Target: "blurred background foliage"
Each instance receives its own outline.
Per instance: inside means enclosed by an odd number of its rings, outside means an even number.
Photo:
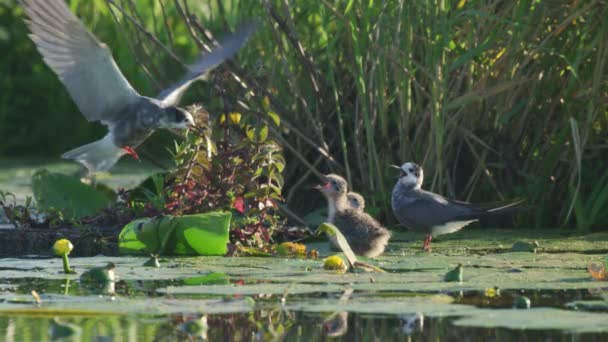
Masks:
[[[183,64],[194,59],[210,37],[200,37],[187,26],[200,25],[212,34],[229,30],[247,18],[258,17],[262,23],[257,34],[235,59],[213,75],[212,82],[200,82],[183,103],[202,102],[213,116],[246,106],[226,92],[237,84],[246,89],[253,100],[269,99],[271,108],[280,115],[282,129],[269,132],[283,145],[287,159],[284,194],[289,207],[301,216],[322,207],[324,203],[310,188],[319,173],[337,172],[346,176],[354,189],[366,195],[369,211],[388,224],[395,222],[390,211],[390,192],[397,176],[388,166],[414,160],[425,166],[425,188],[462,200],[486,202],[521,197],[533,208],[520,217],[520,227],[573,227],[579,230],[608,229],[608,6],[604,0],[562,0],[468,1],[427,0],[358,1],[218,0],[209,2],[188,0],[70,0],[71,7],[99,39],[109,44],[122,71],[141,94],[154,95],[160,88],[183,75]],[[29,38],[16,0],[0,0],[0,138],[0,156],[53,156],[103,135],[104,128],[86,123],[54,74],[45,66]],[[158,140],[147,145],[149,150],[163,150]]]

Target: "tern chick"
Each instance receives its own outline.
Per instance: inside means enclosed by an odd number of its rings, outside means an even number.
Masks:
[[[410,161],[400,166],[393,166],[400,170],[399,178],[392,191],[392,207],[393,213],[400,223],[411,229],[423,231],[427,233],[423,248],[426,251],[430,251],[430,244],[433,236],[452,233],[488,214],[496,214],[512,211],[521,201],[510,203],[500,207],[489,208],[485,205],[479,205],[448,199],[438,194],[421,189],[424,177],[423,169],[417,164]]]
[[[178,82],[163,91],[155,98],[140,95],[129,83],[118,68],[108,47],[97,39],[74,15],[67,6],[64,0],[22,0],[27,18],[26,22],[31,32],[30,36],[47,65],[56,73],[81,112],[88,121],[99,121],[108,127],[109,131],[104,138],[65,153],[62,157],[80,162],[91,172],[108,170],[125,154],[129,154],[138,159],[135,149],[158,128],[170,128],[185,129],[195,125],[191,113],[177,106],[183,94],[193,82],[204,78],[208,72],[238,51],[255,29],[254,25],[247,24],[238,28],[236,32],[221,42],[221,46],[198,59],[189,69],[186,75]]]
[[[360,194],[355,192],[347,192],[347,197],[350,208],[361,211],[364,211],[365,207],[365,201],[364,197]]]
[[[326,197],[328,204],[328,221],[336,226],[345,237],[353,251],[357,254],[372,258],[380,255],[383,253],[390,238],[391,233],[372,217],[359,209],[352,209],[349,205],[347,195],[347,183],[345,179],[335,174],[329,174],[324,177],[326,182],[324,185],[320,185],[316,187]],[[335,241],[331,242],[335,245]]]

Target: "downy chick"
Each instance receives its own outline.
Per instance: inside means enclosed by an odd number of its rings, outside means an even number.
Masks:
[[[361,210],[350,208],[347,196],[347,183],[345,179],[335,174],[329,174],[324,177],[326,184],[317,186],[317,189],[326,197],[328,204],[328,221],[336,226],[345,237],[354,253],[360,255],[372,258],[381,255],[384,251],[391,235],[389,231],[373,218]],[[335,241],[331,242],[335,245]]]
[[[347,197],[350,208],[361,211],[364,211],[365,207],[365,200],[363,196],[360,194],[352,191],[347,193]]]

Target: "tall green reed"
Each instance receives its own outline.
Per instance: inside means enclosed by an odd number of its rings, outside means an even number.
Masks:
[[[219,96],[224,88],[234,87],[236,76],[254,102],[267,98],[286,130],[270,132],[284,145],[289,161],[285,176],[290,206],[302,214],[319,206],[306,187],[316,181],[312,176],[334,171],[345,175],[354,189],[367,195],[371,210],[387,223],[394,222],[390,210],[390,191],[396,176],[388,165],[414,160],[425,167],[426,188],[463,200],[492,201],[522,196],[532,208],[519,222],[526,226],[575,226],[584,231],[608,226],[607,205],[604,176],[608,158],[608,66],[608,10],[602,0],[574,1],[518,0],[514,1],[434,0],[351,1],[222,0],[206,2],[175,0],[98,0],[93,4],[72,0],[72,4],[87,21],[103,31],[101,38],[109,42],[119,63],[133,81],[154,95],[154,84],[159,87],[178,78],[187,62],[211,42],[201,28],[215,33],[228,29],[246,18],[261,17],[262,26],[254,38],[237,56],[237,63],[229,63],[217,74],[232,75],[194,88],[185,101],[203,101],[211,112],[239,108],[236,101]],[[108,28],[109,9],[113,9],[118,25]]]

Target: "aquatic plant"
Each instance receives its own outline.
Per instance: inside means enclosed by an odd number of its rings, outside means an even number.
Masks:
[[[269,243],[274,229],[281,224],[281,218],[278,214],[278,202],[283,200],[281,193],[284,182],[282,175],[285,165],[281,147],[268,134],[270,127],[279,128],[280,120],[266,107],[267,111],[243,113],[226,111],[213,119],[207,114],[194,116],[204,128],[189,132],[181,143],[176,144],[175,153],[176,170],[168,175],[164,192],[168,196],[163,212],[175,215],[179,215],[209,211],[213,209],[232,209],[241,217],[235,220],[230,233],[231,242],[254,246],[262,246]]]
[[[69,262],[69,253],[73,250],[74,246],[69,240],[65,239],[57,240],[53,246],[53,250],[55,255],[62,257],[63,269],[65,274],[70,274],[75,273],[71,268]]]
[[[409,160],[419,161],[428,171],[428,189],[459,199],[482,201],[524,196],[535,209],[524,214],[518,223],[528,227],[566,226],[585,231],[608,227],[608,195],[605,175],[607,115],[605,76],[608,69],[605,19],[608,8],[600,1],[544,1],[520,0],[490,4],[478,1],[364,2],[341,0],[332,2],[222,1],[193,5],[186,1],[98,0],[71,2],[87,25],[94,25],[102,40],[109,44],[118,63],[134,86],[150,96],[180,73],[187,61],[212,44],[211,33],[224,31],[246,17],[264,18],[259,33],[238,56],[238,62],[221,66],[222,76],[213,83],[197,85],[185,100],[195,102],[202,100],[211,111],[222,112],[226,100],[234,106],[228,112],[241,112],[253,102],[239,102],[220,92],[231,87],[245,87],[255,103],[266,97],[282,121],[282,130],[270,128],[268,134],[282,144],[289,162],[285,172],[287,205],[301,215],[319,207],[303,189],[310,177],[328,169],[345,175],[351,185],[366,195],[369,210],[388,223],[393,220],[387,193],[394,181],[394,174],[382,166]],[[9,0],[0,13],[3,32],[0,42],[2,65],[12,66],[4,79],[5,96],[0,99],[0,154],[57,154],[86,140],[99,129],[74,119],[79,115],[28,39],[16,1]],[[55,132],[66,126],[74,127],[73,134],[56,136]],[[46,112],[53,107],[53,115],[32,115]]]

